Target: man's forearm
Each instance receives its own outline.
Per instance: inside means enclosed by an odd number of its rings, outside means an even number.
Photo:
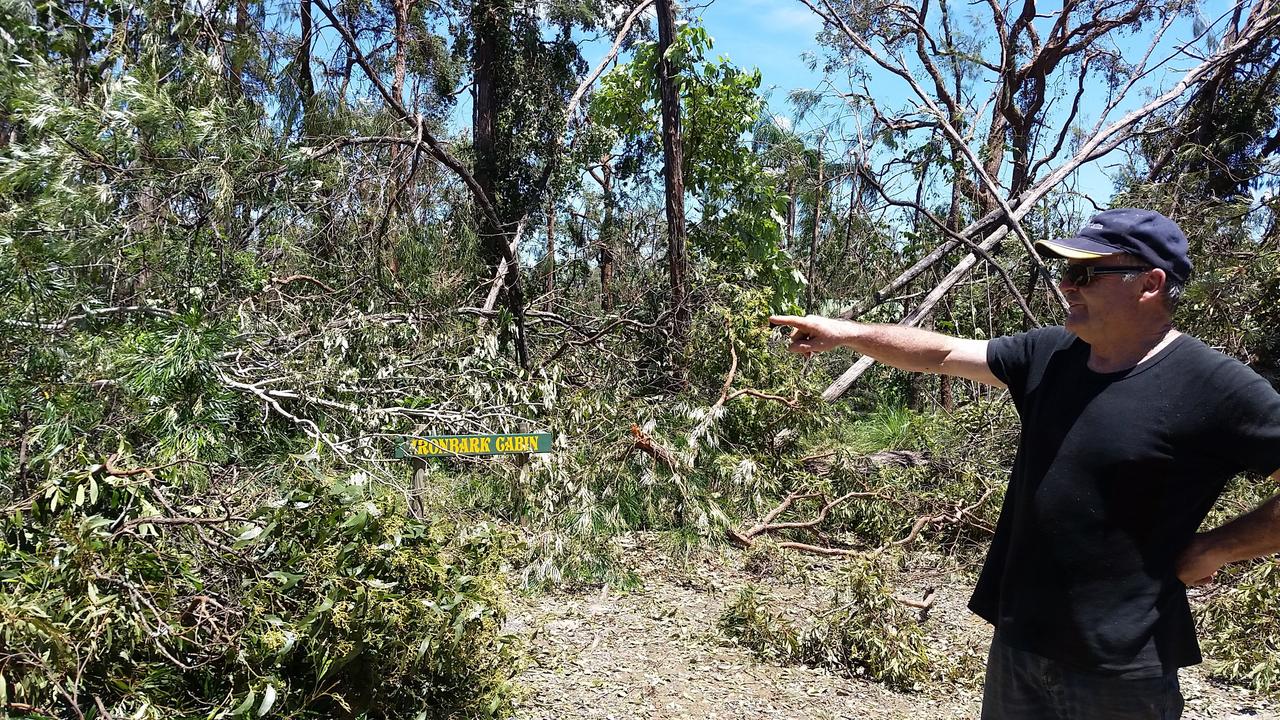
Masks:
[[[939,373],[965,378],[997,387],[1003,387],[1002,382],[992,373],[987,361],[987,341],[952,337],[929,331],[898,325],[867,324],[818,316],[798,316],[776,315],[770,317],[770,322],[777,325],[786,325],[796,329],[789,346],[791,352],[808,354],[828,351],[843,346],[891,366],[908,371]]]
[[[941,373],[944,364],[955,347],[956,339],[936,332],[906,326],[849,322],[849,329],[841,343],[861,354],[869,356],[885,364],[907,371]]]
[[[1213,554],[1224,563],[1236,562],[1274,554],[1280,551],[1280,495],[1276,495],[1255,509],[1213,530],[1203,533],[1204,539]]]

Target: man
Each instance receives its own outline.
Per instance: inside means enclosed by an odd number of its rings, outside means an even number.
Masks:
[[[1041,253],[1069,260],[1059,285],[1069,304],[1065,325],[987,341],[960,339],[897,325],[871,325],[818,317],[775,316],[770,321],[796,328],[790,350],[807,354],[845,346],[900,369],[955,375],[1009,390],[1023,424],[1020,444],[992,544],[969,607],[997,628],[988,661],[982,718],[1077,719],[1178,718],[1183,710],[1176,669],[1201,661],[1185,586],[1207,582],[1223,564],[1280,552],[1280,495],[1220,528],[1197,534],[1199,526],[1229,478],[1248,469],[1280,481],[1280,395],[1255,372],[1173,328],[1171,312],[1191,271],[1185,236],[1171,220],[1150,210],[1118,209],[1097,214],[1075,237],[1036,243]]]

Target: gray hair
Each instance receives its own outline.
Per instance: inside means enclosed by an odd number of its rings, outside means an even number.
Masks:
[[[1174,278],[1166,271],[1163,292],[1163,300],[1166,310],[1171,314],[1175,311],[1184,296],[1186,287],[1185,282]],[[1138,277],[1141,273],[1133,272],[1122,276],[1122,282],[1130,282]],[[1134,255],[1125,253],[1124,257],[1146,264],[1145,260]]]
[[[1186,287],[1184,282],[1171,277],[1166,271],[1164,285],[1162,294],[1164,307],[1171,314],[1176,310],[1184,295]],[[1125,282],[1130,282],[1138,277],[1141,273],[1136,272],[1123,275],[1122,280]]]
[[[1163,298],[1166,309],[1172,314],[1176,309],[1180,303],[1184,295],[1186,287],[1184,282],[1173,278],[1166,275]]]

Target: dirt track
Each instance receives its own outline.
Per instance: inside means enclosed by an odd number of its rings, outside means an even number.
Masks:
[[[750,652],[731,644],[717,629],[717,617],[738,588],[751,581],[769,586],[800,607],[820,607],[818,589],[793,576],[790,583],[754,577],[742,569],[742,555],[730,549],[677,564],[652,547],[649,538],[635,537],[625,556],[644,585],[640,589],[621,593],[606,588],[580,593],[557,592],[518,600],[508,628],[527,640],[532,661],[517,679],[527,691],[516,716],[522,720],[559,720],[564,718],[631,719],[876,718],[922,720],[977,718],[980,704],[980,673],[991,630],[964,608],[970,588],[955,578],[920,572],[903,576],[900,595],[915,595],[925,583],[938,587],[938,599],[926,622],[931,651],[952,663],[954,681],[939,681],[914,693],[900,693],[865,679],[841,677],[828,670],[800,666],[782,667],[757,660]],[[1280,718],[1280,704],[1247,691],[1207,679],[1201,668],[1191,668],[1182,672],[1187,720]]]

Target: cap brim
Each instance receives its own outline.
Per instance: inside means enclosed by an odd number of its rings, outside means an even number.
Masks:
[[[1036,242],[1034,246],[1048,256],[1069,259],[1094,259],[1119,254],[1125,251],[1082,238],[1077,237],[1053,241],[1041,240]]]

